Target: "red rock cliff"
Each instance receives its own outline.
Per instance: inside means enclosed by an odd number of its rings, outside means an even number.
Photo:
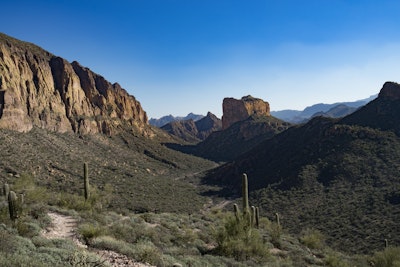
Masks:
[[[126,92],[118,83],[112,84],[99,75],[75,62],[71,64],[62,58],[55,56],[32,44],[17,40],[0,33],[0,128],[5,128],[23,132],[28,131],[35,126],[57,132],[74,132],[82,134],[101,133],[112,135],[122,127],[128,127],[144,135],[150,135],[147,125],[147,115],[137,100]]]
[[[238,100],[233,98],[225,98],[223,101],[223,105],[222,128],[226,129],[236,122],[245,120],[246,119],[253,114],[260,115],[270,116],[270,110],[269,103],[264,101],[261,99],[255,98],[249,95],[241,98],[243,99]]]

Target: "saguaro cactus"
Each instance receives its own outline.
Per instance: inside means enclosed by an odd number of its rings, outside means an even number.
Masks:
[[[251,225],[253,228],[256,224],[256,208],[255,206],[251,206]]]
[[[18,217],[17,197],[14,191],[10,191],[8,195],[8,202],[10,218],[11,220],[15,221]]]
[[[255,209],[255,224],[256,228],[259,228],[259,209],[257,206]]]
[[[90,196],[89,180],[88,173],[88,165],[85,161],[84,166],[84,194],[85,200],[88,200]]]
[[[6,182],[3,186],[3,193],[5,197],[6,202],[8,200],[9,190],[10,192],[9,186]]]
[[[280,218],[278,213],[275,213],[276,218],[276,222],[279,229],[281,227],[280,222]]]
[[[248,182],[247,175],[244,173],[243,172],[242,179],[242,192],[243,208],[243,212],[244,216],[248,215],[250,213],[249,209],[248,192]]]
[[[238,222],[240,221],[240,213],[239,208],[237,204],[235,204],[233,205],[234,209],[234,213],[236,218],[237,223]]]

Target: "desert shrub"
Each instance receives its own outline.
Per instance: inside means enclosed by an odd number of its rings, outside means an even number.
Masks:
[[[345,267],[350,266],[349,264],[337,255],[331,254],[328,254],[324,260],[324,264],[325,266],[334,267]]]
[[[73,209],[77,211],[86,211],[91,209],[91,203],[89,202],[85,202],[85,200],[82,196],[70,194],[64,192],[58,194],[55,200],[56,201],[55,205],[67,209]]]
[[[111,250],[125,255],[130,257],[134,257],[135,256],[135,252],[131,244],[125,242],[121,240],[118,240],[110,236],[102,236],[94,238],[91,242],[91,245],[96,248],[108,250]]]
[[[400,267],[400,247],[389,247],[384,250],[379,252],[376,252],[373,256],[371,260],[376,267]]]
[[[13,235],[10,230],[11,229],[7,229],[5,225],[0,225],[0,241],[1,239],[0,246],[0,252],[10,253],[14,251],[16,244],[15,239],[12,237],[16,234]]]
[[[17,255],[0,252],[0,266],[7,267],[23,266],[26,267],[48,267],[50,266],[59,267],[63,266],[60,264],[56,265],[51,263],[45,262],[44,262],[40,259],[35,259],[37,258],[27,255]]]
[[[68,259],[69,264],[74,267],[85,267],[94,266],[98,267],[107,266],[104,260],[103,260],[96,255],[92,253],[90,253],[84,250],[77,250],[70,254],[70,255]]]
[[[109,234],[110,235],[117,239],[121,239],[129,243],[133,243],[137,241],[139,237],[143,232],[138,230],[144,226],[140,224],[134,225],[126,221],[120,221],[110,226],[108,230]]]
[[[48,247],[53,246],[52,241],[52,239],[48,239],[44,237],[40,236],[35,236],[31,238],[32,243],[37,247],[35,248],[42,247]]]
[[[83,237],[86,242],[90,241],[92,239],[101,235],[105,235],[106,234],[106,230],[102,227],[97,224],[94,224],[86,223],[81,225],[80,225],[78,229],[79,234]]]
[[[268,255],[268,249],[261,236],[258,230],[249,226],[247,220],[243,220],[237,221],[235,217],[230,214],[225,220],[225,225],[218,230],[216,234],[217,247],[215,251],[217,254],[234,258],[239,261],[254,260],[258,262],[262,262],[266,260]]]
[[[18,221],[16,225],[16,228],[19,234],[20,235],[22,236],[31,238],[40,234],[41,229],[39,225],[33,222],[22,221]]]
[[[164,264],[162,258],[162,254],[160,250],[152,243],[149,241],[144,240],[146,241],[140,241],[134,245],[134,249],[135,253],[134,258],[138,260],[139,261],[149,263],[153,265],[160,266],[164,266]]]
[[[312,229],[307,229],[303,231],[300,238],[300,242],[306,246],[311,249],[321,249],[324,245],[324,237],[322,233],[318,230]]]

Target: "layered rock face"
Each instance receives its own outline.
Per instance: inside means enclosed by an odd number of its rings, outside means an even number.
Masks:
[[[32,44],[17,40],[0,33],[0,127],[23,132],[29,131],[34,126],[58,132],[75,132],[81,134],[89,134],[100,133],[111,135],[115,133],[120,129],[127,126],[144,135],[151,135],[147,122],[147,115],[137,100],[126,92],[118,83],[111,84],[101,76],[75,62],[71,64],[62,58],[55,56]]]
[[[252,115],[261,115],[270,116],[270,110],[269,103],[264,101],[261,99],[255,98],[249,95],[241,98],[243,99],[238,100],[233,98],[225,98],[223,101],[222,129],[227,129],[233,124],[239,121],[243,121]]]

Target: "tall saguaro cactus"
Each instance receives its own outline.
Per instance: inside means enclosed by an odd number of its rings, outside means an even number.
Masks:
[[[234,212],[237,223],[239,223],[241,216],[240,218],[240,213],[239,208],[237,204],[234,204]]]
[[[248,179],[246,174],[244,173],[243,172],[242,179],[242,192],[243,208],[243,212],[244,216],[248,215],[250,212],[249,208],[248,191]]]
[[[254,227],[256,226],[256,208],[255,206],[251,206],[251,226]]]
[[[255,209],[255,224],[256,228],[259,228],[259,209],[257,206]]]
[[[6,202],[8,200],[8,196],[10,191],[9,186],[6,182],[3,186],[3,193],[5,197]]]
[[[13,222],[14,221],[18,218],[18,210],[17,197],[15,192],[14,191],[10,191],[8,195],[8,202],[10,218]]]
[[[88,165],[85,161],[84,166],[84,194],[85,200],[88,200],[90,196],[89,180],[88,173]]]

